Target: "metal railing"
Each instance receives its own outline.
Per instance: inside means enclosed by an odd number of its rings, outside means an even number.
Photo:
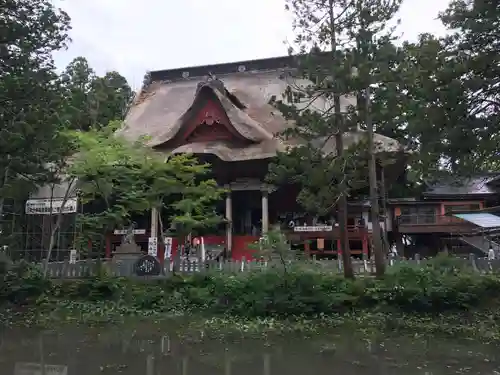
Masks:
[[[462,219],[451,216],[443,215],[429,215],[414,214],[410,215],[399,215],[397,221],[399,225],[449,225],[466,224],[467,222]]]

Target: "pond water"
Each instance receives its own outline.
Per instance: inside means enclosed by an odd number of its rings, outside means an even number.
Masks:
[[[0,375],[96,375],[100,374],[151,375],[277,375],[341,374],[345,375],[410,374],[500,374],[500,356],[498,347],[467,341],[405,337],[392,338],[386,337],[368,339],[350,334],[330,333],[313,337],[292,336],[262,339],[233,339],[219,340],[205,338],[201,333],[182,338],[170,334],[168,329],[154,325],[148,327],[113,327],[84,329],[67,329],[60,331],[39,331],[15,329],[0,332]]]

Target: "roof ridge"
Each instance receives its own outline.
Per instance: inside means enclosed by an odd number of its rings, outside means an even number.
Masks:
[[[296,62],[297,56],[282,56],[270,58],[250,60],[216,64],[185,67],[152,71],[147,72],[151,81],[168,81],[201,77],[211,74],[217,76],[248,72],[256,72],[275,71],[280,69],[293,68],[297,66]]]

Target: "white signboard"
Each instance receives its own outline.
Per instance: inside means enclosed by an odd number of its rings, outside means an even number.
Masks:
[[[73,249],[74,250],[70,250],[70,254],[69,263],[71,264],[75,264],[77,259],[77,250]]]
[[[61,212],[64,214],[73,213],[77,213],[77,198],[68,198],[65,203],[63,198],[56,198],[52,199],[30,199],[26,201],[25,210],[26,214],[37,215],[46,215],[57,214]]]
[[[173,241],[172,237],[165,237],[164,242],[165,240],[165,248],[164,255],[164,259],[170,259],[172,250],[172,245]]]
[[[295,226],[294,228],[294,232],[324,232],[331,231],[333,230],[333,226],[325,225],[319,225],[317,226]]]
[[[149,237],[148,242],[148,254],[155,257],[157,256],[158,244],[158,238],[156,237]]]
[[[125,229],[117,229],[113,231],[114,235],[124,235],[128,233],[129,232]],[[144,229],[135,229],[137,230],[133,230],[133,234],[136,235],[142,235],[146,233],[146,230]]]
[[[45,364],[43,370],[41,364],[37,363],[33,363],[15,362],[14,375],[68,375],[68,370],[67,366],[63,365],[51,365]]]

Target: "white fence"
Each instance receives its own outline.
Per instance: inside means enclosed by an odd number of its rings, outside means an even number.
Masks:
[[[139,272],[137,266],[137,260],[130,262],[125,262],[93,259],[77,261],[72,264],[68,262],[56,262],[48,264],[47,275],[52,278],[81,278],[97,276],[101,272],[105,272],[109,275],[125,277],[135,277],[162,278],[171,276],[175,274],[185,274],[219,272],[233,273],[263,271],[271,269],[295,268],[299,267],[303,269],[316,269],[328,272],[339,273],[343,272],[342,262],[338,260],[316,260],[286,261],[284,266],[279,260],[269,261],[241,260],[237,261],[233,260],[224,262],[212,261],[203,262],[198,259],[180,260],[175,264],[167,260],[162,264],[149,265],[150,269],[146,272]],[[500,271],[500,260],[489,260],[485,258],[477,258],[471,255],[468,259],[457,258],[461,266],[467,267],[480,273],[488,273]],[[375,263],[371,260],[362,261],[353,259],[352,263],[355,274],[360,275],[372,275],[375,270]],[[417,266],[424,266],[430,259],[417,259],[388,259],[386,265],[390,268],[404,265]]]

